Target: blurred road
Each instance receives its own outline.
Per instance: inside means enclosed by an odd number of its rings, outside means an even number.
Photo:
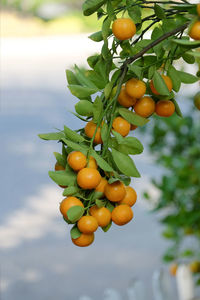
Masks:
[[[96,300],[102,299],[103,291],[108,287],[115,288],[125,296],[125,291],[132,277],[141,278],[145,283],[148,300],[152,300],[151,282],[152,272],[161,266],[160,257],[166,245],[160,236],[160,228],[155,217],[147,211],[141,193],[143,188],[149,188],[156,198],[157,193],[150,185],[148,179],[152,172],[158,176],[161,171],[157,167],[152,165],[150,156],[146,151],[136,159],[136,164],[142,175],[141,179],[134,180],[133,185],[138,192],[138,202],[134,209],[135,216],[133,222],[122,228],[114,226],[106,234],[98,230],[95,242],[91,247],[83,249],[76,248],[70,241],[69,229],[60,216],[58,208],[59,203],[62,199],[62,192],[48,177],[47,171],[54,168],[55,160],[52,151],[61,151],[56,143],[42,141],[37,137],[38,133],[51,131],[55,128],[63,128],[63,123],[73,128],[79,128],[81,124],[70,112],[77,100],[69,94],[65,77],[65,69],[75,64],[84,64],[87,56],[98,51],[100,46],[88,40],[86,35],[79,36],[51,37],[16,39],[3,39],[1,54],[1,93],[0,116],[1,152],[0,158],[1,172],[0,248],[1,252],[0,286],[2,300],[35,300],[56,299],[77,300],[82,295],[87,295]]]

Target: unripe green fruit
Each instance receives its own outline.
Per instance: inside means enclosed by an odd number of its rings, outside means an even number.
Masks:
[[[199,111],[200,109],[200,92],[199,92],[195,95],[194,100],[194,104]]]
[[[89,101],[85,100],[81,100],[75,105],[75,109],[78,114],[82,116],[92,116],[93,114],[93,104]]]

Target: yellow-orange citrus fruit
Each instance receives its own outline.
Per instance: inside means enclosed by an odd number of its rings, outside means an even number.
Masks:
[[[92,121],[89,121],[86,125],[84,129],[85,130],[85,134],[90,138],[92,138],[95,132],[96,128],[97,125]],[[101,130],[99,126],[95,135],[94,142],[94,143],[98,144],[102,144],[103,143],[101,137]]]
[[[176,276],[177,271],[178,267],[179,266],[175,263],[171,265],[170,264],[169,271],[172,276]]]
[[[200,261],[194,261],[190,263],[189,267],[191,271],[191,272],[196,273],[200,272]]]
[[[90,216],[82,216],[79,220],[77,224],[78,229],[83,233],[88,234],[88,233],[92,233],[96,231],[98,227],[98,223],[96,219],[94,218],[96,217]]]
[[[83,233],[80,235],[81,236],[75,239],[72,239],[72,242],[77,246],[82,247],[86,247],[92,244],[94,240],[94,233],[86,234]]]
[[[130,129],[131,131],[136,129],[138,126],[131,124],[131,128]]]
[[[200,40],[200,21],[196,21],[192,26],[189,32],[189,36],[193,39],[196,40]]]
[[[65,170],[65,168],[57,162],[56,161],[55,167],[55,171]]]
[[[200,92],[199,92],[195,95],[194,100],[194,104],[199,111],[200,109]]]
[[[130,206],[125,204],[121,205],[120,205],[114,208],[111,214],[112,221],[116,224],[120,226],[127,224],[133,217],[133,212]]]
[[[171,78],[165,75],[161,75],[170,93],[172,91],[173,83],[172,85],[172,80],[170,79]],[[150,88],[153,94],[154,93],[155,95],[159,95],[159,94],[155,88],[153,82],[153,80],[151,80],[150,83]]]
[[[156,105],[155,110],[156,114],[162,117],[170,117],[175,111],[175,106],[173,102],[169,100],[161,100],[156,103]]]
[[[113,122],[112,126],[115,131],[119,133],[124,137],[127,136],[130,131],[130,123],[123,118],[121,117],[116,117],[113,121]]]
[[[125,89],[126,93],[130,96],[134,98],[138,99],[144,96],[144,95],[146,91],[146,84],[142,81],[135,78],[132,78],[126,82]]]
[[[115,37],[120,40],[126,40],[131,38],[135,35],[136,31],[136,27],[134,22],[129,18],[119,18],[114,21],[112,25],[112,31]]]
[[[94,206],[92,206],[89,210],[90,214],[97,220],[98,224],[100,227],[104,227],[108,225],[110,223],[111,219],[111,212],[105,207],[98,208],[95,204]]]
[[[197,5],[197,12],[200,17],[200,3],[198,4]]]
[[[63,216],[67,219],[68,219],[67,216],[67,212],[71,207],[75,206],[79,206],[84,207],[83,203],[77,198],[75,197],[70,196],[72,197],[68,197],[62,200],[62,202],[60,204],[60,211]]]
[[[123,85],[121,89],[120,93],[118,97],[118,101],[120,104],[121,105],[124,107],[128,108],[132,106],[136,103],[136,98],[131,97],[126,93],[125,89],[125,85]]]
[[[70,153],[69,154],[67,158],[67,161],[69,165],[74,171],[78,171],[85,167],[87,163],[87,161],[86,157],[82,152],[78,151],[73,151]]]
[[[126,186],[125,189],[126,189],[126,193],[124,198],[118,203],[121,204],[126,204],[130,206],[133,206],[136,202],[137,198],[137,194],[135,190],[131,187],[130,186]]]
[[[113,202],[118,202],[122,200],[125,196],[126,192],[125,187],[123,183],[119,181],[117,181],[115,182],[110,184],[108,183],[105,187],[105,188],[104,192],[107,199]]]
[[[143,117],[148,117],[154,113],[155,109],[155,103],[153,99],[151,97],[145,96],[137,101],[134,107],[135,112],[139,115]]]
[[[84,189],[93,189],[97,187],[101,180],[101,176],[97,169],[89,168],[82,168],[78,173],[77,178],[77,182],[80,187]]]
[[[102,192],[104,194],[105,187],[107,184],[107,180],[105,178],[101,177],[101,180],[97,187],[96,186],[95,191],[100,192]]]
[[[97,169],[98,167],[96,160],[95,161],[94,157],[90,156],[87,166],[88,168],[92,168]]]

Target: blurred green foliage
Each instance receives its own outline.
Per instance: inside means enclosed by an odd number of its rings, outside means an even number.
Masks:
[[[164,227],[163,237],[171,241],[171,246],[167,250],[163,257],[165,262],[178,261],[176,262],[186,261],[189,263],[195,260],[200,261],[200,129],[199,112],[196,110],[190,110],[185,118],[180,118],[175,115],[166,119],[155,116],[153,126],[147,129],[148,137],[150,138],[149,149],[155,160],[158,166],[164,167],[163,174],[159,180],[152,179],[153,185],[159,190],[160,194],[159,198],[154,208],[154,212],[162,212],[160,220]],[[149,201],[154,200],[146,190],[144,196]],[[187,240],[190,239],[189,246]]]

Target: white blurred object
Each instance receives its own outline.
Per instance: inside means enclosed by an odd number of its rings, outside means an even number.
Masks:
[[[87,296],[82,296],[78,299],[81,300],[93,300],[91,297]]]
[[[143,300],[148,299],[145,296],[145,287],[143,283],[137,279],[133,279],[130,283],[128,289],[127,288],[128,299],[131,300]]]
[[[104,295],[103,300],[120,300],[122,299],[120,295],[116,290],[111,288],[107,288],[104,292]]]
[[[191,271],[190,270],[188,266],[184,265],[180,265],[178,268],[176,277],[177,283],[177,287],[179,298],[179,300],[190,300],[194,299],[194,284]]]
[[[157,270],[159,271],[155,271],[153,275],[153,279],[152,282],[154,299],[157,300],[174,300],[175,298],[172,291],[173,290],[171,285],[170,278],[168,272],[167,272],[163,270]]]

